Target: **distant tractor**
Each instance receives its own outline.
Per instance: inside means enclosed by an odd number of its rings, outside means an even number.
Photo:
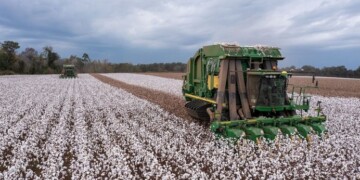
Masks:
[[[263,46],[241,46],[225,44],[217,44],[215,45],[205,46],[197,51],[194,56],[189,60],[182,90],[187,103],[185,106],[189,114],[195,118],[205,120],[211,122],[211,131],[220,136],[235,138],[244,138],[256,141],[261,137],[272,140],[280,133],[290,136],[297,135],[306,140],[310,140],[310,134],[316,134],[321,135],[327,131],[324,124],[326,117],[321,111],[320,102],[317,103],[318,107],[316,116],[303,116],[303,111],[307,112],[310,107],[310,100],[311,96],[305,94],[305,89],[310,87],[303,87],[293,86],[291,95],[287,95],[288,80],[292,75],[285,71],[278,71],[278,61],[284,59],[280,52],[280,48]],[[294,93],[294,89],[299,89],[299,93]],[[296,111],[300,112],[298,115]]]
[[[77,76],[76,69],[74,65],[63,65],[62,74],[61,72],[60,78],[76,78]]]

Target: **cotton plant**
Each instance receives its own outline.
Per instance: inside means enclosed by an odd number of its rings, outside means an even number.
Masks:
[[[118,179],[220,179],[230,179],[251,178],[256,179],[323,178],[359,178],[359,116],[360,99],[354,98],[333,98],[314,96],[313,101],[322,101],[322,108],[328,119],[326,123],[329,132],[326,138],[313,137],[311,145],[298,138],[292,140],[279,134],[277,141],[269,144],[264,143],[260,147],[251,141],[241,140],[234,144],[230,143],[225,139],[218,139],[205,127],[197,123],[189,122],[163,110],[157,105],[136,97],[125,91],[103,83],[86,74],[80,74],[78,79],[60,79],[55,75],[33,76],[19,76],[0,78],[0,89],[4,96],[0,97],[4,103],[0,105],[0,143],[1,163],[7,167],[0,172],[0,178],[9,179],[27,178],[32,179],[70,178],[79,179],[113,178]],[[181,90],[181,81],[168,79],[163,85],[154,88],[181,97],[181,91],[167,91],[171,89]],[[141,82],[160,82],[158,77],[139,75],[125,74],[127,80],[132,79],[132,83]],[[312,109],[308,114],[316,114]],[[113,74],[119,76],[124,74]]]
[[[171,79],[160,77],[155,76],[138,74],[130,73],[108,73],[104,74],[101,75],[103,75],[129,84],[143,87],[164,92],[171,94],[175,94],[179,96],[180,98],[182,95],[182,89],[181,89],[183,81],[179,80]],[[172,87],[170,88],[164,88],[166,87]],[[181,88],[176,88],[179,87]]]

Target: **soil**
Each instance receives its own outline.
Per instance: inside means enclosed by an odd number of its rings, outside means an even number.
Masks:
[[[318,87],[320,88],[315,88],[306,90],[307,93],[325,96],[328,97],[355,97],[360,98],[360,79],[341,78],[327,77],[316,77],[316,81],[318,81]],[[313,86],[316,84],[312,84],[312,77],[293,77],[291,78],[290,79],[290,84],[294,84],[298,86]]]
[[[185,99],[170,94],[155,90],[142,87],[128,84],[108,77],[98,74],[90,74],[94,77],[103,82],[115,87],[120,88],[132,94],[137,97],[141,98],[158,105],[165,110],[172,113],[176,116],[184,119],[187,120],[193,121],[194,119],[189,116],[185,108],[184,109],[185,103]]]
[[[318,84],[319,88],[313,88],[305,90],[307,93],[319,95],[329,97],[355,97],[360,98],[360,79],[343,78],[327,77],[316,77]],[[316,84],[312,84],[312,77],[302,76],[295,76],[290,79],[290,84],[293,84],[297,86],[313,86]],[[182,80],[182,76],[186,73],[161,73],[151,72],[149,73],[143,73],[143,74],[156,76],[174,79]],[[292,88],[289,86],[289,90]]]

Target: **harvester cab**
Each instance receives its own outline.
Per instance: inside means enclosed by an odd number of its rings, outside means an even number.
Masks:
[[[326,116],[321,112],[320,103],[318,103],[318,113],[314,116],[303,116],[302,111],[308,111],[310,107],[310,102],[311,96],[305,94],[305,90],[311,86],[305,87],[293,86],[290,96],[287,91],[291,74],[285,71],[278,71],[277,67],[278,61],[284,59],[281,54],[279,48],[260,46],[242,47],[235,45],[221,44],[204,46],[204,47],[198,50],[194,56],[188,62],[182,90],[185,98],[188,101],[185,106],[189,114],[194,117],[200,119],[210,121],[210,129],[218,136],[228,137],[237,139],[244,138],[256,141],[263,137],[269,140],[274,140],[279,133],[289,136],[297,135],[302,138],[309,140],[311,134],[323,135],[326,131],[325,126]],[[300,89],[298,93],[294,92],[297,88]],[[296,114],[300,111],[300,115]]]
[[[70,65],[66,64],[68,65],[63,65],[62,74],[61,72],[60,78],[76,78],[77,76],[76,69],[74,65]]]

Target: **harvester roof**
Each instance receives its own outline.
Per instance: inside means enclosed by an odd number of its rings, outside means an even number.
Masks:
[[[281,55],[280,48],[276,47],[266,46],[256,45],[258,46],[242,46],[231,44],[216,44],[214,45],[204,46],[202,49],[203,53],[205,56],[222,57],[220,58],[231,57],[241,57],[262,58],[267,58],[281,60],[285,58]]]

